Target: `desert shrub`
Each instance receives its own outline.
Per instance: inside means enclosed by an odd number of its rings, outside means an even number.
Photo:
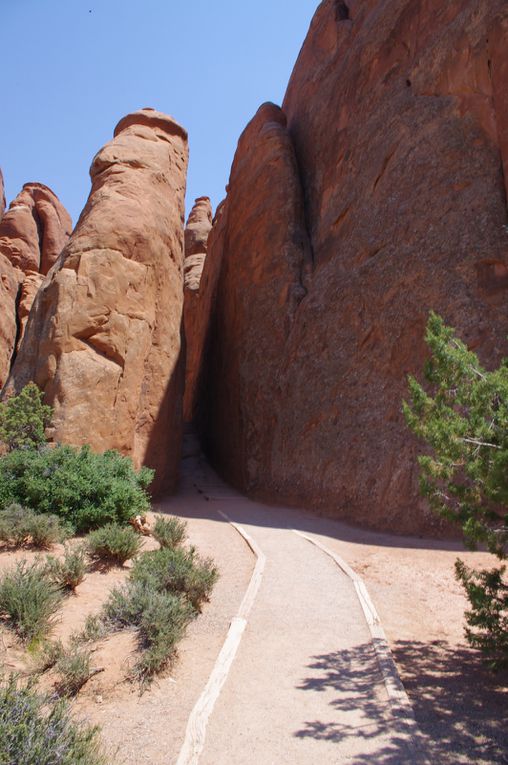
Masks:
[[[114,451],[96,454],[87,445],[79,449],[67,446],[34,450],[15,450],[0,458],[0,507],[15,503],[28,507],[37,513],[54,514],[77,531],[85,531],[111,523],[126,523],[134,516],[146,512],[150,506],[149,497],[146,490],[153,477],[153,472],[145,467],[136,472],[130,459]]]
[[[4,443],[9,450],[20,449],[34,449],[45,443],[45,429],[49,424],[52,413],[52,408],[43,404],[43,394],[34,383],[28,383],[18,395],[12,397],[5,402],[0,404],[0,441]]]
[[[40,672],[44,672],[53,667],[64,652],[64,648],[63,644],[60,640],[54,641],[45,640],[38,648],[38,650],[34,658],[35,668]]]
[[[47,556],[45,569],[48,576],[52,582],[61,588],[75,590],[78,585],[82,582],[85,576],[87,568],[87,557],[85,548],[81,545],[65,548],[63,558],[57,558],[53,556]]]
[[[0,683],[0,764],[5,765],[105,765],[106,761],[100,749],[98,728],[79,723],[72,719],[67,703],[62,700],[53,705],[46,697],[39,695],[33,682],[22,684],[13,676]]]
[[[162,547],[169,548],[175,548],[182,544],[186,537],[186,522],[174,517],[169,518],[157,517],[152,534]]]
[[[54,544],[63,540],[67,533],[56,516],[51,514],[45,515],[35,513],[31,510],[24,508],[17,503],[13,503],[0,512],[0,540],[17,547],[29,543],[38,549],[48,549]]]
[[[158,591],[165,591],[184,596],[198,612],[201,608],[202,603],[207,600],[218,577],[218,571],[211,559],[202,559],[196,552],[194,548],[188,550],[180,549],[161,548],[161,549],[145,553],[135,562],[131,575],[132,581],[151,586]]]
[[[21,561],[14,568],[3,573],[0,577],[0,614],[7,616],[15,630],[23,640],[28,641],[40,639],[50,630],[52,618],[60,605],[62,595],[60,589],[49,580],[40,562],[29,564],[25,561]]]
[[[33,513],[28,515],[27,524],[28,535],[32,545],[39,549],[49,549],[52,545],[61,541],[66,537],[66,532],[62,527],[59,520],[55,515],[50,514],[46,515]]]
[[[141,539],[137,533],[129,526],[123,527],[116,524],[107,524],[101,528],[91,532],[87,538],[87,548],[90,556],[94,559],[106,562],[121,564],[134,557],[139,551],[141,547]]]
[[[60,696],[71,696],[75,695],[94,673],[91,667],[91,654],[90,650],[72,646],[68,649],[63,651],[57,659],[54,666],[58,677],[57,684],[57,689]]]
[[[0,540],[16,547],[23,545],[28,540],[27,520],[28,516],[32,514],[32,511],[26,509],[17,503],[12,503],[0,512]]]
[[[177,596],[170,593],[157,590],[152,582],[144,583],[131,581],[124,586],[114,589],[104,607],[104,619],[116,630],[135,626],[138,630],[139,640],[143,653],[134,668],[134,675],[141,680],[147,679],[162,669],[174,655],[178,641],[182,638],[187,624],[196,614],[190,605]]]
[[[466,544],[471,549],[476,549],[480,543],[501,560],[506,560],[508,552],[508,360],[504,359],[498,369],[487,371],[481,365],[477,356],[464,345],[436,314],[430,315],[425,338],[432,353],[425,369],[428,385],[427,390],[413,378],[408,379],[411,401],[403,406],[407,423],[414,433],[425,442],[428,453],[419,457],[421,491],[435,512],[461,526]],[[470,644],[481,649],[492,665],[508,664],[508,585],[503,568],[490,571],[473,571],[458,560],[455,574],[464,587],[471,609],[466,615],[466,636]]]
[[[109,632],[108,626],[101,614],[88,615],[82,629],[78,632],[73,633],[70,638],[70,642],[75,645],[80,645],[84,643],[96,642],[106,636]]]

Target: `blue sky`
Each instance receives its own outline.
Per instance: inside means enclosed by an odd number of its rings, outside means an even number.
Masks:
[[[215,207],[222,198],[239,135],[262,102],[270,100],[280,104],[293,66],[319,0],[258,0],[255,4],[232,0],[63,0],[0,0],[1,19],[0,38],[3,63],[1,98],[3,107],[0,122],[0,165],[4,173],[8,203],[28,180],[47,183],[58,195],[76,222],[90,189],[88,170],[93,156],[102,145],[111,138],[115,124],[126,113],[148,105],[172,115],[189,130],[191,158],[189,171],[187,205],[198,195],[209,194]]]

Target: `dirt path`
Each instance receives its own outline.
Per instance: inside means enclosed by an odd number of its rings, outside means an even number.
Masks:
[[[220,482],[208,469],[194,475],[196,485],[210,504],[210,513],[223,511],[246,531],[266,556],[263,578],[235,659],[209,722],[203,751],[199,759],[200,765],[257,764],[360,763],[388,761],[392,764],[423,761],[421,754],[403,720],[395,714],[384,684],[368,627],[352,582],[326,554],[293,532],[299,514],[289,510],[276,510],[247,500]]]

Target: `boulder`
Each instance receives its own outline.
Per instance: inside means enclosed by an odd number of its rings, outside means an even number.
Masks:
[[[317,10],[290,81],[281,113],[266,118],[257,116],[240,141],[233,165],[217,259],[222,260],[205,389],[209,394],[204,433],[209,452],[219,470],[237,486],[267,500],[315,508],[366,525],[405,532],[437,531],[435,518],[418,496],[416,457],[421,448],[405,427],[401,411],[408,373],[421,377],[426,351],[423,336],[429,310],[438,311],[490,368],[508,354],[506,304],[508,284],[507,181],[508,176],[507,9],[505,0],[478,4],[477,0],[324,0]]]
[[[172,488],[176,483],[182,430],[183,365],[181,351],[181,328],[183,301],[183,219],[188,151],[186,131],[170,117],[147,108],[124,117],[115,128],[114,139],[99,151],[91,166],[92,190],[70,240],[37,295],[12,372],[7,392],[17,391],[31,378],[45,391],[46,401],[54,407],[51,436],[54,441],[76,445],[89,444],[96,451],[114,449],[131,456],[136,467],[147,465],[156,469],[155,489]]]

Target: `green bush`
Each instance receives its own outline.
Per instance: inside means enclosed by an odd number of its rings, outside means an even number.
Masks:
[[[25,641],[37,640],[41,638],[50,630],[52,618],[60,605],[62,597],[61,591],[48,578],[42,565],[38,561],[29,565],[26,561],[21,561],[14,568],[3,573],[0,578],[0,614],[7,616],[20,637]]]
[[[200,611],[202,603],[207,600],[218,577],[218,571],[211,559],[203,559],[198,556],[194,548],[189,550],[163,548],[145,553],[134,563],[131,577],[133,581],[150,586],[159,591],[165,591],[175,594],[180,594],[186,598],[196,611]]]
[[[465,614],[467,626],[465,632],[469,643],[483,653],[493,669],[508,667],[508,585],[505,578],[506,570],[505,566],[488,570],[477,571],[466,566],[461,560],[457,560],[455,565],[457,579],[462,583],[471,607]]]
[[[97,530],[90,532],[87,538],[87,546],[89,554],[92,558],[101,561],[115,563],[120,565],[137,555],[141,547],[141,539],[137,533],[129,526],[123,527],[116,524],[108,524]]]
[[[0,540],[16,547],[24,545],[29,543],[39,549],[48,549],[54,544],[63,540],[66,535],[66,531],[62,526],[58,518],[52,514],[44,515],[38,514],[17,504],[13,503],[0,512]]]
[[[45,429],[49,424],[52,414],[52,409],[42,403],[43,394],[34,383],[28,383],[18,395],[12,397],[5,402],[0,404],[0,441],[4,443],[9,450],[20,449],[34,449],[45,443]]]
[[[162,547],[169,548],[174,548],[180,546],[186,538],[186,522],[174,517],[169,518],[157,517],[152,534]]]
[[[105,765],[106,761],[100,749],[98,728],[79,723],[72,719],[67,703],[63,700],[53,704],[45,697],[38,694],[33,681],[23,685],[15,678],[11,676],[0,685],[0,764],[5,765]]]
[[[419,457],[421,491],[434,511],[444,518],[460,525],[467,545],[471,549],[476,549],[480,543],[501,560],[508,558],[508,359],[503,360],[499,368],[492,371],[485,370],[474,353],[456,337],[452,328],[446,326],[440,317],[432,313],[427,324],[426,338],[431,354],[425,370],[428,386],[427,390],[413,378],[409,378],[410,402],[403,405],[404,415],[411,430],[425,442],[428,453]],[[456,575],[464,588],[472,610],[466,613],[466,636],[471,645],[481,648],[492,665],[508,664],[508,587],[504,568],[482,571],[470,570],[459,560],[456,565]]]
[[[85,576],[87,568],[87,559],[86,552],[83,546],[79,545],[70,548],[66,547],[63,558],[56,558],[53,556],[47,556],[45,569],[48,576],[54,584],[64,589],[68,589],[75,590],[78,585],[82,582]]]
[[[82,686],[89,680],[93,673],[90,660],[91,656],[90,650],[72,646],[68,649],[63,651],[57,659],[54,666],[58,677],[57,688],[59,695],[64,696],[72,696],[78,693]]]
[[[143,467],[138,473],[133,468],[131,460],[114,451],[96,454],[87,446],[77,449],[67,445],[37,450],[15,450],[0,458],[0,507],[15,503],[28,507],[37,513],[54,514],[77,531],[85,531],[110,523],[126,523],[136,515],[145,513],[150,507],[149,497],[146,490],[153,477],[153,471]]]

